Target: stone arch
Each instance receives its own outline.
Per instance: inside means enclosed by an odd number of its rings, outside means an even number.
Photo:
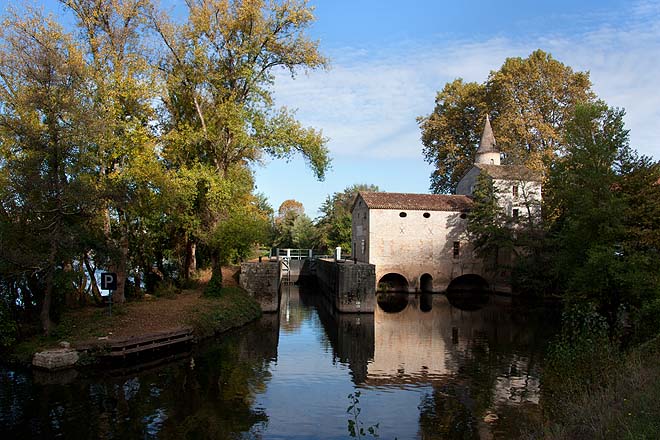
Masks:
[[[489,283],[484,278],[479,275],[475,274],[466,274],[455,278],[451,281],[447,288],[447,292],[476,291],[484,291],[489,289]]]
[[[402,275],[398,273],[388,273],[383,276],[379,279],[377,286],[377,292],[408,292],[409,288],[409,284],[407,279]]]
[[[419,280],[420,291],[424,293],[428,293],[433,292],[433,278],[430,274],[426,273],[422,274]]]

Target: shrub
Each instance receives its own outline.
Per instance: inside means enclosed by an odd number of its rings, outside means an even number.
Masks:
[[[11,346],[16,342],[17,332],[18,328],[16,322],[11,315],[10,310],[3,301],[0,301],[0,348],[7,348]]]
[[[222,296],[222,273],[220,269],[213,270],[211,278],[207,284],[204,290],[204,296],[209,297],[218,297]]]

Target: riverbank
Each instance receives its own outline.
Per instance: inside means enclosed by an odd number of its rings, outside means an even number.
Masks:
[[[237,268],[223,268],[223,290],[220,296],[211,298],[202,295],[210,274],[202,274],[195,284],[194,288],[184,289],[177,292],[173,289],[168,294],[160,296],[145,295],[143,299],[113,306],[111,316],[107,307],[88,307],[67,311],[62,317],[51,337],[36,336],[17,344],[9,356],[10,361],[22,364],[29,364],[36,352],[57,347],[63,340],[74,346],[79,345],[91,346],[97,340],[99,345],[134,337],[142,337],[188,327],[192,329],[196,341],[243,325],[256,319],[262,314],[257,302],[238,286],[234,277]]]
[[[562,408],[547,420],[527,430],[522,437],[528,439],[566,440],[575,438],[594,439],[625,439],[660,438],[660,335],[620,356],[606,368],[601,369],[592,383],[584,383],[575,387],[575,392],[555,396],[556,401],[551,403]]]

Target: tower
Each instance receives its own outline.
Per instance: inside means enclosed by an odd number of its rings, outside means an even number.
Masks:
[[[475,160],[475,165],[479,164],[488,165],[500,165],[500,152],[497,148],[495,138],[490,123],[488,115],[486,115],[486,120],[482,135],[476,155]]]

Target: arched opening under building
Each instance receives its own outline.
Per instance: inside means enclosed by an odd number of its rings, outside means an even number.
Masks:
[[[379,280],[378,285],[377,292],[408,292],[408,283],[407,279],[403,276],[397,273],[388,273]]]
[[[475,274],[466,274],[453,279],[447,288],[446,295],[451,305],[462,310],[478,310],[490,301],[488,282],[480,276]]]
[[[431,275],[426,273],[420,277],[420,288],[421,292],[425,293],[429,293],[433,291],[433,279]]]
[[[387,313],[397,313],[403,311],[407,307],[409,295],[407,293],[395,292],[383,292],[377,294],[376,300],[378,305],[380,309]]]

